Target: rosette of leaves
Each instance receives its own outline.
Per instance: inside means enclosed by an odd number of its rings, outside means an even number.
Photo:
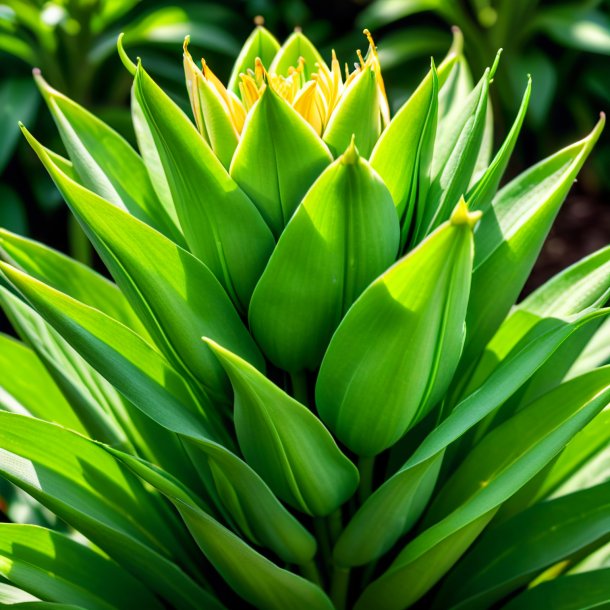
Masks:
[[[194,120],[189,119],[137,62],[118,49],[133,78],[132,113],[139,153],[95,116],[35,76],[70,158],[47,149],[24,126],[23,131],[104,263],[113,281],[41,244],[2,229],[0,301],[21,339],[1,337],[0,474],[31,510],[24,523],[9,505],[7,523],[0,525],[0,601],[42,608],[147,608],[402,609],[416,604],[437,608],[540,607],[540,599],[554,599],[556,609],[599,605],[609,601],[605,548],[609,533],[607,456],[610,372],[587,346],[606,316],[610,281],[610,248],[603,249],[558,275],[518,305],[514,305],[561,204],[602,130],[603,118],[585,138],[549,157],[498,189],[528,106],[530,83],[507,139],[493,152],[488,94],[498,59],[470,92],[455,88],[460,39],[393,118],[389,113],[378,55],[369,33],[369,51],[345,74],[334,55],[328,65],[302,33],[295,33],[282,45],[260,26],[244,44],[227,87],[184,49],[184,67]],[[53,529],[53,514],[66,526]]]

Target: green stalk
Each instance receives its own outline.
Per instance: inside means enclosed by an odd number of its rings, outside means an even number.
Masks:
[[[337,610],[345,610],[349,588],[350,570],[349,568],[334,566],[330,596]]]
[[[363,504],[370,495],[373,488],[373,481],[375,458],[374,456],[370,457],[360,457],[358,463],[358,467],[360,474],[360,485],[358,489],[358,497],[361,504]]]
[[[309,407],[307,375],[305,371],[301,371],[297,373],[291,373],[290,375],[292,387],[292,394],[294,398],[302,404]]]
[[[317,566],[314,560],[310,560],[310,561],[300,566],[301,571],[304,577],[323,588],[323,583]]]

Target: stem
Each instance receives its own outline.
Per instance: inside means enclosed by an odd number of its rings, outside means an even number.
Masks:
[[[370,495],[373,488],[373,481],[375,458],[376,457],[373,456],[369,457],[360,457],[358,464],[358,468],[360,473],[360,485],[358,491],[358,497],[361,504],[363,504]]]
[[[323,518],[314,518],[314,526],[316,538],[319,544],[319,548],[325,569],[328,570],[332,564],[331,549],[330,541],[327,526]]]
[[[68,236],[70,251],[73,258],[86,265],[91,266],[92,262],[92,251],[91,246],[84,232],[73,215],[70,214],[68,224]]]
[[[333,602],[337,610],[345,610],[347,600],[347,596],[349,588],[350,570],[351,569],[335,566],[333,572],[330,595]]]
[[[309,406],[308,390],[307,375],[305,371],[302,371],[290,374],[292,386],[292,393],[293,397],[305,406]]]
[[[343,529],[343,523],[341,507],[340,507],[328,516],[328,528],[330,535],[331,543],[334,545],[341,533]]]
[[[314,560],[310,560],[310,561],[300,566],[301,571],[304,577],[323,588],[323,585],[321,577],[317,566]]]

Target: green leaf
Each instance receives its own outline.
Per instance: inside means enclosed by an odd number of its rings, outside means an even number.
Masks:
[[[199,338],[203,332],[218,341],[224,341],[227,346],[260,367],[265,367],[262,357],[221,286],[206,266],[180,247],[151,228],[71,180],[57,168],[30,134],[26,132],[26,136],[44,164],[85,231],[156,343],[176,368],[189,371],[212,393],[223,395],[228,389],[227,379],[217,361],[206,346],[201,344]]]
[[[289,563],[300,563],[309,561],[315,551],[315,544],[307,531],[279,502],[259,476],[240,459],[212,438],[201,406],[185,387],[183,379],[175,372],[162,356],[126,327],[96,310],[88,307],[7,266],[0,264],[3,271],[37,309],[85,359],[147,416],[161,426],[177,434],[203,454],[208,462],[210,482],[216,485],[224,509],[228,510],[246,536],[269,547]],[[164,468],[186,480],[181,464],[168,468],[162,464]]]
[[[53,117],[69,156],[83,185],[108,201],[154,227],[178,243],[183,244],[184,240],[179,230],[173,210],[167,210],[160,203],[152,186],[142,159],[122,136],[85,109],[48,85],[39,73],[35,73],[35,79]]]
[[[577,331],[609,313],[605,311],[583,315],[570,323],[555,321],[530,334],[495,370],[477,392],[470,395],[464,400],[441,422],[431,431],[420,446],[399,470],[385,481],[367,500],[354,515],[337,542],[334,552],[335,559],[343,566],[362,565],[374,560],[390,549],[399,538],[420,518],[432,493],[440,464],[446,449],[470,430],[487,415],[500,406],[520,387]]]
[[[610,601],[610,569],[601,569],[574,575],[562,576],[551,581],[542,583],[516,597],[504,606],[504,610],[540,610],[544,609],[563,610],[581,610],[585,608],[602,608],[607,606]]]
[[[208,340],[209,344],[230,377],[234,390],[234,420],[239,445],[247,461],[263,478],[277,495],[294,507],[311,515],[322,516],[332,513],[354,493],[358,484],[358,470],[341,452],[330,434],[311,411],[284,392],[245,361],[216,343]]]
[[[589,373],[563,384],[527,407],[487,435],[470,453],[441,490],[427,514],[422,533],[406,545],[385,573],[367,587],[355,606],[356,610],[371,608],[382,610],[402,609],[415,602],[431,588],[461,556],[491,519],[499,507],[538,473],[558,454],[574,435],[596,416],[610,401],[610,368],[605,367]]]
[[[339,102],[333,112],[323,134],[323,139],[326,143],[335,157],[341,154],[349,145],[354,135],[356,145],[364,157],[368,159],[381,132],[381,106],[379,101],[378,78],[375,67],[369,66],[361,70],[346,87],[342,94]]]
[[[393,444],[432,409],[447,389],[460,356],[464,335],[464,318],[467,305],[473,253],[473,228],[478,218],[477,214],[469,215],[463,200],[446,224],[369,286],[350,309],[334,334],[322,363],[316,386],[316,403],[322,419],[351,450],[360,455],[374,455]]]
[[[232,162],[230,172],[232,177],[254,203],[276,237],[279,236],[310,186],[332,160],[330,152],[307,122],[268,85],[251,112],[245,125],[240,142]]]
[[[214,599],[172,561],[174,556],[182,561],[187,559],[184,547],[185,539],[170,527],[169,513],[159,511],[160,506],[131,473],[103,450],[88,440],[58,426],[29,417],[0,412],[0,472],[85,535],[145,584],[180,608],[199,608],[203,600],[215,607]]]
[[[245,542],[224,527],[198,506],[180,484],[166,473],[151,468],[151,466],[123,455],[128,460],[127,464],[141,477],[168,497],[179,511],[191,533],[205,555],[235,592],[258,607],[283,609],[287,608],[319,609],[330,610],[333,606],[325,595],[318,587],[286,570],[282,569],[261,555]]]
[[[81,605],[92,610],[129,609],[139,604],[145,604],[147,608],[161,610],[162,606],[147,588],[111,560],[104,556],[60,533],[32,525],[10,524],[0,524],[0,572],[14,584],[33,594],[49,601]]]
[[[250,329],[270,361],[286,370],[296,372],[306,368],[313,370],[318,367],[331,336],[347,310],[369,283],[393,263],[398,249],[399,229],[396,213],[390,194],[381,180],[352,144],[347,151],[322,174],[309,191],[284,231],[254,292],[249,309]]]
[[[531,77],[529,77],[528,82],[519,110],[511,128],[502,145],[496,154],[493,160],[482,176],[470,189],[466,198],[470,209],[486,211],[490,205],[505,171],[513,151],[527,111],[531,94]]]
[[[574,180],[600,134],[604,124],[603,116],[592,132],[584,139],[564,149],[521,174],[502,189],[495,198],[490,209],[485,214],[475,236],[475,260],[467,319],[467,336],[463,359],[464,367],[476,360],[479,353],[495,332],[517,298],[529,274],[554,219]]]
[[[438,89],[448,77],[457,59],[457,55],[451,51],[436,71],[434,64],[426,77],[393,118],[389,126],[383,131],[372,152],[370,161],[373,168],[378,172],[391,193],[401,221],[409,226],[418,189],[419,175],[426,173],[429,169],[421,158],[427,138],[434,138]]]
[[[166,184],[166,192],[172,197],[181,226],[190,249],[215,275],[235,303],[246,309],[254,286],[261,274],[274,245],[272,235],[252,202],[237,186],[193,125],[175,103],[162,91],[139,64],[136,73],[132,98],[136,134],[153,184],[159,172]]]
[[[461,197],[466,195],[477,161],[484,137],[488,104],[489,85],[493,72],[494,68],[487,70],[475,88],[465,100],[454,108],[439,122],[430,169],[431,181],[415,230],[414,243],[417,243],[448,218],[451,211]]]
[[[310,80],[312,73],[317,72],[316,64],[325,65],[324,61],[315,47],[305,35],[301,32],[293,32],[287,39],[275,55],[269,68],[269,72],[285,76],[288,76],[290,67],[296,67],[302,57],[304,61],[304,74],[305,80]]]
[[[463,559],[445,582],[435,601],[436,608],[488,608],[510,593],[527,584],[548,568],[590,545],[601,542],[610,532],[610,484],[606,484],[568,495],[553,501],[539,503],[498,526],[482,537],[469,554]]]
[[[265,67],[269,68],[275,56],[280,49],[280,45],[276,38],[265,28],[261,26],[257,26],[253,31],[245,42],[233,67],[229,81],[228,89],[239,95],[239,75],[242,73],[247,73],[248,69],[254,70],[255,60],[258,56]]]
[[[3,259],[32,276],[82,302],[98,309],[126,325],[146,339],[149,335],[117,286],[89,267],[69,257],[38,242],[20,236],[0,228],[0,254]]]
[[[22,343],[4,334],[0,334],[0,368],[3,372],[2,378],[0,382],[0,408],[8,411],[27,414],[31,414],[35,417],[58,423],[85,435],[86,431],[66,400],[40,361],[33,352]]]

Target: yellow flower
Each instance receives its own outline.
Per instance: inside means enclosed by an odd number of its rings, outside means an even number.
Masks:
[[[359,60],[352,71],[345,64],[345,81],[336,54],[332,52],[330,67],[323,61],[317,61],[314,66],[306,66],[306,60],[302,57],[284,73],[277,73],[264,66],[260,58],[256,58],[252,67],[239,74],[239,95],[228,89],[215,75],[202,58],[202,70],[194,62],[188,50],[188,36],[184,43],[184,63],[189,95],[198,128],[204,137],[208,137],[210,120],[227,122],[238,138],[241,133],[247,116],[260,98],[266,87],[270,87],[289,104],[311,125],[318,135],[322,136],[335,111],[346,94],[366,73],[373,72],[377,83],[381,124],[384,128],[389,122],[389,108],[376,47],[370,32],[365,29],[364,33],[370,46],[365,57],[357,50]],[[215,115],[213,120],[203,107],[206,103],[215,105],[225,116]]]

